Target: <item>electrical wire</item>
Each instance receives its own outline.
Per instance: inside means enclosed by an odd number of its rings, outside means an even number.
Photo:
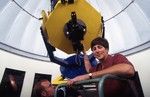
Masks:
[[[14,0],[12,0],[16,5],[29,15],[38,20],[44,19],[42,18],[40,18],[36,17],[23,8],[21,5]]]
[[[117,16],[129,7],[135,0],[132,0],[128,5],[119,12],[113,16],[108,19],[107,19],[103,22],[106,22],[116,17]]]
[[[104,20],[104,22],[106,22],[116,17],[117,16],[130,6],[135,0],[132,0],[128,5],[119,12],[113,16],[108,19]],[[43,19],[41,18],[36,17],[23,8],[21,5],[14,0],[12,0],[15,4],[28,14],[34,18],[38,20],[39,20]],[[87,1],[91,2],[89,0]],[[98,2],[96,3],[98,4]],[[98,6],[99,6],[100,5],[98,5]]]

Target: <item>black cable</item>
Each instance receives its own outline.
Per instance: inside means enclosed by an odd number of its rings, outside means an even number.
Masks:
[[[26,10],[19,4],[14,0],[12,0],[15,4],[28,14],[34,18],[38,20],[44,19],[42,18],[38,18],[33,15]]]
[[[106,22],[116,17],[117,16],[130,6],[135,0],[132,0],[128,5],[119,12],[110,18],[104,21],[105,22]]]

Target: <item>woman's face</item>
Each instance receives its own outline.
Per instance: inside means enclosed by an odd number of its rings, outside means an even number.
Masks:
[[[44,94],[43,92],[44,97],[53,97],[54,96],[55,88],[49,81],[43,81],[41,84],[44,88],[45,89]]]
[[[92,51],[95,57],[99,60],[105,60],[108,54],[108,49],[105,48],[101,45],[95,45],[94,47],[93,45]]]

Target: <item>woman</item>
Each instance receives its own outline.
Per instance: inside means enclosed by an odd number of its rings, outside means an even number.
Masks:
[[[72,79],[68,80],[68,85],[71,85],[78,81],[85,80],[89,79],[94,78],[100,77],[106,74],[112,74],[124,77],[132,77],[134,75],[135,71],[133,66],[131,62],[124,56],[120,54],[116,54],[112,55],[108,54],[109,48],[109,44],[107,40],[105,38],[97,37],[91,43],[91,49],[94,55],[100,62],[96,67],[92,67],[90,63],[89,62],[88,57],[85,55],[84,57],[85,67],[88,72],[89,70],[89,73],[84,75],[78,76]],[[126,95],[121,95],[127,90],[127,83],[125,83],[115,80],[107,80],[105,86],[105,93],[106,97],[122,97]]]

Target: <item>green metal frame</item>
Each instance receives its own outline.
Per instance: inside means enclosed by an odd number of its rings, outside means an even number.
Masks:
[[[109,79],[113,79],[122,80],[128,81],[128,79],[124,78],[114,75],[110,74],[107,74],[99,78],[92,79],[81,81],[75,83],[74,85],[87,85],[93,83],[98,83],[98,91],[99,97],[104,97],[104,86],[105,80]],[[57,92],[58,88],[60,88],[65,86],[68,84],[61,84],[57,86],[55,90],[55,94],[54,97],[57,97]]]

